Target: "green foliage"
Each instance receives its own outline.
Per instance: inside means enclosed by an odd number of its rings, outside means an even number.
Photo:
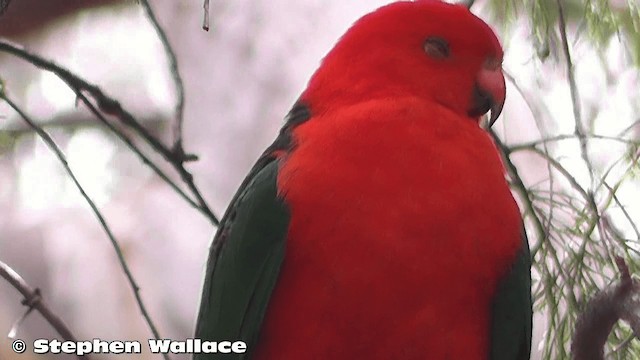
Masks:
[[[577,27],[579,36],[583,34],[601,50],[604,50],[611,40],[615,38],[624,43],[636,66],[640,66],[640,4],[635,0],[627,0],[623,3],[613,6],[609,0],[560,0],[568,26]],[[489,7],[496,21],[508,27],[521,19],[526,19],[527,23],[531,29],[531,39],[541,60],[545,60],[548,56],[562,53],[558,27],[558,0],[489,0]]]
[[[543,328],[542,359],[570,359],[569,351],[577,317],[584,305],[595,293],[617,282],[619,275],[613,256],[620,255],[626,259],[632,274],[640,274],[640,220],[628,210],[628,206],[638,202],[622,196],[629,187],[640,188],[640,146],[638,121],[640,108],[632,105],[632,113],[628,119],[630,126],[615,136],[605,136],[595,133],[593,121],[602,109],[592,109],[581,103],[576,83],[568,78],[559,77],[557,81],[566,82],[574,93],[573,101],[588,114],[583,121],[579,112],[572,118],[556,118],[550,110],[530,109],[538,124],[547,122],[575,122],[577,131],[572,134],[549,134],[541,129],[542,139],[526,144],[502,146],[507,158],[522,151],[544,159],[548,167],[548,178],[537,184],[522,184],[518,190],[527,222],[534,261],[533,290],[535,312],[545,318],[535,325]],[[488,0],[492,23],[508,31],[518,25],[529,29],[529,39],[540,61],[553,60],[566,69],[566,56],[562,38],[565,31],[573,63],[578,63],[583,52],[575,51],[576,46],[593,48],[600,53],[601,69],[606,75],[608,84],[616,84],[624,72],[640,66],[640,3],[636,0],[520,0],[516,1]],[[607,359],[640,359],[640,341],[633,339],[632,330],[620,321],[610,335],[606,349]],[[589,180],[581,179],[568,168],[558,145],[561,141],[571,141],[578,145],[582,163],[588,170]],[[629,60],[622,63],[629,69],[612,71],[607,62],[612,42],[622,42],[620,57]],[[517,76],[513,82],[525,99],[533,99],[538,106],[546,106],[539,92],[528,94],[516,84]],[[591,144],[604,141],[612,145],[610,154],[599,154]],[[631,104],[638,103],[638,94],[617,92]],[[606,98],[610,89],[602,88],[602,98]],[[565,25],[560,22],[560,5],[564,16]],[[606,105],[596,101],[589,105],[597,107]],[[510,173],[512,180],[519,175],[511,169]],[[622,144],[625,151],[612,150]],[[537,73],[539,79],[549,75]],[[533,343],[534,353],[539,344]],[[519,188],[516,179],[513,187]]]

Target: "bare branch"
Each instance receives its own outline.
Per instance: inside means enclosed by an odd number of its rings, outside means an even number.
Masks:
[[[558,10],[559,20],[558,24],[563,46],[563,50],[565,57],[567,70],[567,74],[570,88],[573,110],[575,121],[575,134],[579,137],[584,137],[585,132],[583,126],[580,105],[580,99],[577,86],[575,80],[573,65],[569,48],[566,30],[566,24],[564,15],[564,11],[561,0],[556,0]]]
[[[196,209],[201,210],[200,206],[196,203],[162,170],[147,156],[134,143],[125,133],[110,123],[106,118],[83,93],[77,93],[78,99],[84,103],[92,114],[103,124],[108,128],[135,154],[139,157],[142,162],[148,166],[163,180],[179,195],[189,204]]]
[[[183,81],[179,71],[176,54],[171,46],[165,32],[160,25],[152,9],[147,0],[140,1],[148,19],[152,24],[163,46],[166,55],[170,64],[170,69],[177,95],[177,101],[175,107],[175,117],[173,129],[174,134],[174,142],[172,150],[178,157],[182,156],[182,162],[189,159],[184,152],[182,140],[183,117],[184,111],[185,95]]]
[[[134,116],[122,108],[119,102],[105,95],[99,87],[90,83],[51,61],[43,58],[5,40],[0,40],[0,50],[21,58],[40,68],[51,72],[55,74],[77,93],[86,91],[95,99],[100,110],[119,119],[125,125],[136,131],[151,147],[162,155],[169,162],[173,161],[174,156],[170,150],[161,143],[152,135],[136,120]]]
[[[4,262],[0,261],[0,277],[4,278],[9,284],[21,293],[24,299],[21,303],[29,308],[28,312],[32,309],[36,309],[64,340],[76,342],[77,338],[72,334],[68,327],[61,318],[51,311],[42,297],[40,293],[39,289],[31,287],[20,275]],[[77,356],[81,359],[91,359],[87,354],[83,356]],[[12,332],[15,332],[17,326],[13,326]]]
[[[566,25],[562,3],[562,0],[556,0],[559,18],[558,26],[560,31],[567,69],[567,73],[569,84],[572,102],[575,123],[575,127],[574,131],[579,140],[580,144],[581,155],[587,167],[591,181],[591,186],[593,186],[594,178],[594,170],[588,154],[588,144],[585,135],[585,131],[580,106],[580,98],[575,79],[573,65],[569,48],[566,30]],[[598,216],[598,210],[593,193],[590,188],[587,192],[589,196],[588,203],[595,215]]]
[[[81,98],[80,94],[87,92],[96,102],[97,108],[104,113],[113,116],[126,126],[132,129],[140,136],[157,152],[168,162],[172,165],[195,198],[196,207],[216,226],[219,224],[219,220],[213,213],[195,184],[193,177],[184,167],[184,160],[195,160],[195,155],[177,154],[165,146],[145,129],[135,117],[121,106],[119,102],[105,95],[99,87],[90,83],[51,61],[29,52],[5,40],[0,40],[0,50],[23,59],[40,68],[53,73],[66,83]]]
[[[121,267],[133,291],[137,304],[153,335],[157,339],[161,339],[160,335],[149,314],[140,295],[140,289],[135,280],[127,264],[119,244],[112,232],[105,219],[96,205],[86,192],[71,169],[64,154],[48,133],[44,130],[24,112],[23,112],[19,106],[6,96],[3,88],[0,92],[0,99],[4,100],[11,108],[19,114],[26,123],[30,126],[52,151],[61,163],[65,170],[76,186],[98,220],[109,239],[115,251]],[[168,354],[163,354],[166,360],[170,359]]]

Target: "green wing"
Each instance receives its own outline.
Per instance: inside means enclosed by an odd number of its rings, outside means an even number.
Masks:
[[[288,211],[282,200],[278,198],[276,185],[278,161],[272,161],[254,175],[237,196],[215,237],[210,253],[196,326],[196,338],[211,341],[244,341],[247,345],[247,352],[243,354],[205,354],[195,355],[193,359],[247,359],[257,339],[267,304],[276,281],[284,255],[285,239],[289,221]]]
[[[292,149],[291,131],[294,127],[310,118],[309,108],[299,102],[291,110],[279,135],[274,142],[264,153],[251,170],[233,199],[223,218],[211,245],[196,325],[195,337],[204,341],[245,341],[248,350],[242,354],[194,354],[194,360],[231,359],[249,359],[259,334],[265,312],[279,273],[284,256],[286,236],[290,218],[288,208],[278,194],[277,181],[279,162],[276,154],[288,151]]]
[[[500,283],[493,305],[492,311],[493,317],[491,332],[491,353],[490,360],[526,360],[530,359],[532,331],[532,309],[531,286],[531,258],[526,234],[523,229],[523,245],[511,270]]]

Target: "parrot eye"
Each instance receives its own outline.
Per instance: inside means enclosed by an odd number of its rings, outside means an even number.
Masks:
[[[449,57],[450,53],[449,45],[447,41],[443,38],[434,36],[435,37],[430,37],[425,41],[424,46],[424,51],[433,58],[438,59],[443,59]]]

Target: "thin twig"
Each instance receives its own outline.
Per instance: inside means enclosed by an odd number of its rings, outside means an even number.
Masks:
[[[52,151],[61,163],[65,170],[76,186],[98,220],[109,239],[115,251],[121,267],[133,291],[137,304],[155,339],[161,339],[160,335],[149,314],[140,295],[140,289],[135,280],[127,264],[120,246],[102,214],[78,180],[74,173],[71,169],[65,156],[62,151],[48,133],[37,124],[15,103],[11,99],[7,97],[5,91],[0,91],[0,99],[4,100],[11,108],[19,114],[22,118],[36,133]],[[170,360],[169,354],[163,354],[165,360]]]
[[[508,173],[514,185],[528,212],[531,215],[539,240],[536,247],[538,247],[549,237],[542,222],[537,214],[528,190],[518,172],[517,168],[512,161],[510,157],[511,151],[491,129],[489,132],[501,153]],[[531,253],[533,258],[538,249],[532,248]]]
[[[630,131],[640,124],[640,119],[638,119],[633,122],[627,127],[618,134],[619,137],[623,137],[624,136]]]
[[[107,120],[106,118],[83,93],[79,92],[77,95],[78,99],[84,103],[92,114],[102,123],[106,126],[135,154],[139,157],[142,162],[148,166],[163,180],[181,197],[195,209],[201,210],[200,206],[191,199],[174,181],[170,179],[168,175],[136,146],[132,140],[122,131],[118,129]]]
[[[203,7],[203,12],[204,10],[202,29],[206,31],[209,31],[210,27],[210,1],[208,0],[204,0]]]
[[[524,89],[510,72],[506,70],[503,70],[506,79],[508,79],[522,97],[532,115],[539,133],[541,137],[545,135],[546,131],[544,125],[544,118],[550,118],[550,114],[548,108],[539,106],[532,96],[530,96],[529,92]],[[554,188],[554,177],[550,175],[552,172],[551,165],[547,163],[546,165],[549,176],[548,183],[548,187],[550,192],[551,202],[549,205],[549,215],[545,218],[547,218],[544,229],[546,234],[550,233],[551,222],[554,217],[554,211],[555,209],[553,204]],[[543,144],[543,149],[545,153],[550,153],[547,144]],[[536,249],[543,245],[540,241],[535,244]]]
[[[609,190],[612,198],[622,212],[625,217],[632,228],[637,238],[636,241],[640,241],[640,231],[627,210],[626,206],[623,206],[616,194],[616,192],[619,187],[620,186],[616,186],[615,189],[611,187],[605,182],[604,183],[605,187]]]
[[[558,24],[561,37],[566,64],[567,69],[567,73],[571,94],[573,111],[575,120],[575,134],[579,137],[584,137],[585,132],[583,128],[578,89],[575,80],[573,65],[566,32],[566,24],[564,16],[564,10],[562,4],[562,0],[556,0],[558,10],[559,20]]]
[[[179,156],[183,156],[183,161],[188,159],[185,155],[182,139],[183,137],[183,129],[185,94],[183,81],[180,74],[176,55],[171,46],[165,32],[160,25],[152,9],[147,0],[139,1],[145,11],[147,17],[153,26],[163,46],[166,55],[170,64],[170,70],[177,95],[177,101],[175,107],[175,120],[173,126],[174,143],[172,148],[173,152]]]
[[[0,40],[0,50],[21,58],[42,69],[53,73],[66,83],[76,94],[86,92],[95,100],[98,108],[106,114],[113,116],[125,125],[132,129],[168,162],[172,165],[195,198],[199,209],[210,221],[216,227],[220,222],[208,205],[195,183],[193,177],[184,166],[184,161],[196,159],[195,155],[176,154],[164,145],[152,135],[136,120],[134,116],[123,108],[119,102],[105,95],[101,89],[51,61],[43,58],[5,40]]]
[[[71,341],[76,342],[77,340],[63,320],[50,309],[42,297],[39,290],[30,286],[20,275],[9,266],[1,261],[0,262],[0,277],[4,278],[7,282],[24,296],[23,304],[31,309],[36,309],[55,330],[65,341]],[[77,356],[81,359],[85,360],[90,359],[90,356],[85,354],[84,356]]]
[[[575,123],[575,127],[574,131],[579,140],[581,156],[588,170],[590,181],[590,188],[586,191],[587,195],[587,203],[593,214],[592,224],[590,228],[584,235],[581,251],[584,255],[587,240],[597,225],[600,215],[593,191],[593,187],[595,182],[595,173],[588,152],[588,143],[585,135],[585,131],[580,108],[581,104],[577,85],[575,79],[573,65],[569,48],[567,37],[563,6],[561,0],[556,0],[558,10],[559,20],[558,25],[561,36],[567,69],[567,73],[569,84],[572,102]],[[576,265],[576,274],[580,271],[582,264],[581,262]]]
[[[584,199],[588,203],[590,199],[588,192],[579,184],[576,178],[555,159],[552,158],[536,147],[528,149],[532,152],[537,154],[547,161],[549,161],[553,167],[561,173],[569,182],[572,187],[581,194]]]
[[[544,124],[543,119],[549,116],[549,110],[545,107],[540,108],[534,101],[534,100],[524,88],[523,89],[513,75],[508,71],[504,70],[505,76],[520,94],[524,100],[532,115],[540,135],[543,136],[546,132],[543,125]],[[554,218],[554,211],[553,200],[554,192],[552,191],[554,188],[554,177],[550,174],[552,174],[551,164],[547,163],[547,171],[549,175],[549,183],[548,187],[550,192],[551,202],[549,205],[549,214],[544,225],[544,234],[548,235],[544,238],[539,240],[533,247],[532,253],[534,257],[543,244],[543,240],[549,240],[549,236],[552,219]],[[549,152],[547,144],[542,144],[544,152],[548,154]],[[510,152],[513,152],[513,147],[510,146]],[[542,110],[545,110],[544,115]]]
[[[0,40],[0,50],[23,59],[40,68],[52,72],[62,80],[72,89],[76,92],[86,91],[95,99],[99,107],[102,111],[119,119],[122,123],[136,131],[151,147],[163,156],[166,160],[170,162],[174,161],[174,156],[171,151],[152,135],[136,120],[134,116],[123,109],[119,102],[105,95],[99,87],[83,79],[62,67],[49,60],[43,58],[5,40]]]
[[[612,188],[606,181],[606,175],[602,177],[602,181],[601,185],[607,188],[609,196],[605,202],[607,204],[613,200],[623,214],[625,218],[629,224],[632,228],[636,236],[636,241],[640,241],[640,230],[629,213],[627,209],[621,202],[618,197],[616,193],[623,183],[624,180],[632,176],[635,168],[637,164],[640,157],[640,152],[631,159],[630,164],[625,171],[621,177]],[[615,162],[617,164],[622,158]]]
[[[569,48],[566,30],[566,25],[562,3],[562,0],[556,0],[558,10],[559,20],[558,24],[563,46],[567,69],[567,74],[570,90],[575,123],[574,131],[580,143],[580,147],[581,155],[587,167],[591,181],[591,187],[594,183],[594,170],[588,154],[588,144],[585,135],[585,131],[581,113],[579,92],[576,84],[571,54]],[[589,199],[588,203],[597,218],[598,211],[593,192],[588,189]]]
[[[509,146],[511,152],[515,152],[532,148],[541,145],[547,144],[553,142],[558,142],[566,140],[579,140],[578,136],[574,134],[563,134],[528,142]],[[604,140],[613,141],[623,143],[629,145],[640,145],[640,141],[636,140],[629,139],[625,139],[618,137],[602,135],[593,134],[589,134],[584,137],[588,139]]]

